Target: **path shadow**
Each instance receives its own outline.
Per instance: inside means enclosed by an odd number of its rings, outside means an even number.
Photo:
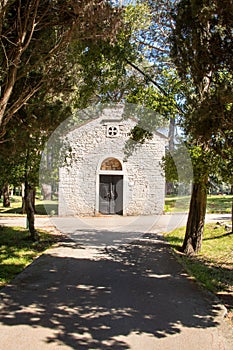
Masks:
[[[138,335],[145,334],[150,337],[165,338],[181,332],[181,327],[196,328],[209,328],[217,325],[215,317],[219,310],[218,306],[214,301],[206,299],[206,295],[201,292],[195,284],[188,279],[170,252],[168,245],[159,239],[152,240],[145,238],[133,243],[117,247],[101,247],[90,257],[85,257],[86,252],[88,256],[88,247],[79,248],[73,241],[68,240],[59,248],[53,250],[39,258],[20,275],[11,286],[6,287],[2,291],[3,306],[0,320],[3,325],[30,325],[34,328],[42,327],[49,328],[54,335],[46,338],[45,343],[65,344],[75,349],[114,349],[119,350],[131,349],[125,337],[133,333]]]

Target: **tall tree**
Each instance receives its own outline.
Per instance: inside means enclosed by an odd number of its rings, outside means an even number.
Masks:
[[[224,137],[225,132],[232,129],[233,125],[232,73],[233,63],[231,55],[233,42],[233,1],[217,0],[212,1],[206,0],[181,0],[178,5],[174,14],[175,26],[172,37],[172,51],[171,55],[186,89],[187,108],[183,124],[186,133],[201,150],[199,160],[201,165],[203,156],[210,153],[213,147],[214,140],[217,135]],[[200,181],[194,183],[187,227],[183,250],[188,253],[197,253],[200,249],[205,217],[208,171],[207,163],[201,171]]]

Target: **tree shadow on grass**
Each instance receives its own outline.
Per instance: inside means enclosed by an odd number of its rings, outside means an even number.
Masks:
[[[219,239],[233,235],[233,232],[231,231],[229,232],[227,232],[221,235],[204,238],[206,237],[204,237],[203,240],[204,241]]]
[[[214,301],[207,301],[201,291],[197,288],[196,284],[187,279],[180,266],[170,252],[168,245],[159,239],[154,241],[141,240],[121,247],[102,247],[98,249],[88,257],[89,247],[80,248],[71,241],[67,241],[59,248],[40,257],[17,278],[12,285],[2,290],[3,305],[1,323],[6,326],[29,325],[35,329],[41,327],[51,330],[53,334],[44,339],[45,343],[64,344],[75,349],[113,349],[120,350],[132,348],[127,341],[127,336],[134,334],[139,335],[143,334],[153,338],[165,338],[181,332],[181,326],[192,328],[209,328],[217,325],[215,317],[219,310]]]

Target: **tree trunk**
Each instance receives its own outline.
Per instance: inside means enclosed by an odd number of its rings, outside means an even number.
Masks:
[[[3,191],[2,189],[3,195],[3,207],[6,207],[4,208],[10,207],[10,202],[9,187],[8,183],[5,183],[3,187]]]
[[[207,199],[207,183],[198,183],[193,185],[191,200],[190,205],[189,213],[185,236],[182,248],[182,250],[185,254],[190,255],[198,253],[201,249],[203,233],[204,229],[205,218]]]
[[[34,189],[27,185],[25,185],[25,209],[27,216],[27,220],[29,231],[31,235],[31,239],[34,241],[39,240],[39,236],[38,233],[35,228],[35,215],[33,199],[34,197]]]

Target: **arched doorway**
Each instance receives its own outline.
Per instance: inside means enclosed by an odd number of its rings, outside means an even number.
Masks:
[[[101,164],[99,174],[99,212],[103,214],[108,214],[106,215],[114,214],[123,215],[123,171],[121,162],[115,158],[111,157],[105,159]]]

